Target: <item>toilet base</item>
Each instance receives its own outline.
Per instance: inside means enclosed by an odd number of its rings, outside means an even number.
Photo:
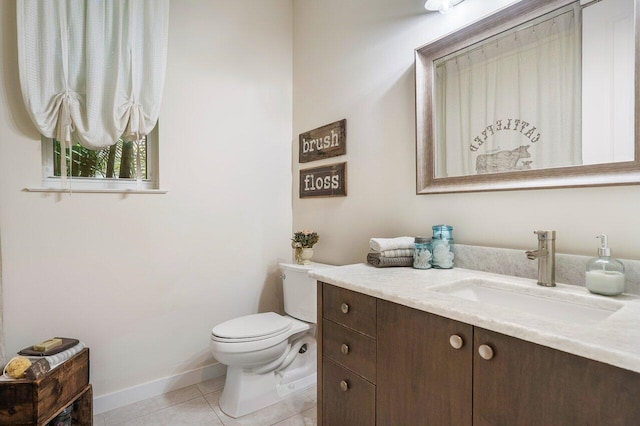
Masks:
[[[317,382],[315,338],[312,347],[304,354],[299,354],[291,365],[283,370],[262,374],[257,374],[239,367],[228,366],[225,385],[219,400],[219,408],[230,417],[237,418],[256,411],[285,399],[293,394],[309,388],[315,386]]]

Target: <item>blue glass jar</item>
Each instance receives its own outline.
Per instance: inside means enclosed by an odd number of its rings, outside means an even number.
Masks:
[[[417,269],[431,269],[431,248],[430,246],[431,238],[427,237],[415,237],[414,242],[414,254],[413,267]]]
[[[432,267],[442,269],[449,269],[453,268],[454,262],[454,242],[452,234],[453,227],[448,225],[436,225],[432,227],[433,233],[433,237],[431,241],[431,263]]]

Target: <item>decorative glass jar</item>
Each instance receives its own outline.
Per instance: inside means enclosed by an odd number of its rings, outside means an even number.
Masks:
[[[431,241],[431,263],[432,267],[442,269],[449,269],[453,268],[454,260],[454,242],[452,234],[453,227],[448,225],[436,225],[432,227],[433,233],[433,237]]]
[[[431,269],[431,248],[430,246],[431,238],[427,237],[415,237],[414,244],[414,248],[413,267],[417,269]]]

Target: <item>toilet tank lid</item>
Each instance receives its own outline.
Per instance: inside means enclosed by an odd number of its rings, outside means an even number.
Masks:
[[[285,270],[302,271],[309,271],[315,269],[321,269],[325,268],[334,267],[334,265],[330,265],[326,264],[312,262],[312,263],[305,265],[285,263],[279,263],[280,268]]]
[[[231,339],[240,339],[253,338],[278,334],[287,330],[291,327],[291,320],[274,312],[269,312],[265,313],[253,314],[231,319],[213,327],[212,332],[214,336]]]

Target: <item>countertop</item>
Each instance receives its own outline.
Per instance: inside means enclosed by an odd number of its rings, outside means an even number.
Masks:
[[[376,268],[367,264],[354,264],[310,271],[308,275],[317,280],[413,308],[556,349],[640,373],[640,297],[626,294],[615,297],[591,295],[585,287],[558,283],[556,287],[547,288],[538,286],[534,280],[456,268],[448,270],[419,270],[408,267],[394,268]],[[553,320],[539,316],[500,306],[471,301],[436,291],[434,287],[462,280],[476,278],[503,281],[522,287],[525,292],[529,289],[545,289],[553,298],[576,299],[586,296],[596,298],[605,306],[613,301],[623,302],[624,306],[607,318],[595,324],[584,324]]]

